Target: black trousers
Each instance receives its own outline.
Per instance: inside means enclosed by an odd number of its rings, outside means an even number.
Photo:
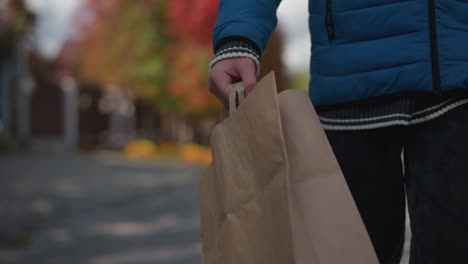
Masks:
[[[410,126],[395,126],[370,130],[352,131],[326,131],[328,137],[360,212],[381,263],[388,264],[399,263],[403,248],[405,228],[405,191],[407,196],[412,235],[410,257],[410,264],[436,264],[468,263],[468,105],[462,105],[435,119]]]

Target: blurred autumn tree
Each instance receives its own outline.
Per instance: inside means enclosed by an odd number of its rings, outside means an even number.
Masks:
[[[216,18],[219,0],[141,0],[137,1],[119,0],[86,0],[84,10],[77,18],[80,29],[80,33],[74,45],[76,49],[75,59],[79,77],[103,87],[118,86],[129,91],[136,98],[138,115],[137,119],[144,123],[145,129],[157,127],[157,131],[161,132],[157,137],[167,140],[178,140],[171,136],[182,131],[181,127],[192,127],[196,140],[202,138],[199,142],[208,143],[210,128],[206,125],[200,125],[201,120],[214,119],[221,105],[208,89],[208,64],[213,55],[211,43],[212,33]],[[273,43],[266,53],[271,58],[262,64],[262,68],[276,70],[278,79],[283,80],[281,72],[281,46]],[[280,37],[272,37],[274,43],[280,41]]]
[[[212,56],[210,38],[216,15],[218,0],[173,0],[169,1],[153,0],[128,1],[122,0],[105,0],[99,1],[87,0],[86,7],[87,12],[80,17],[81,35],[78,44],[79,71],[84,78],[104,86],[117,85],[130,91],[135,96],[150,102],[162,110],[176,112],[191,117],[210,115],[219,106],[217,100],[208,92],[207,65]]]

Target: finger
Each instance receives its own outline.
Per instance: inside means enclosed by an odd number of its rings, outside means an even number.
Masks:
[[[237,69],[240,75],[247,94],[251,92],[255,87],[257,82],[256,79],[256,68],[255,64],[251,59],[247,59],[245,63],[238,64],[238,69]]]
[[[213,94],[223,103],[225,107],[228,107],[228,101],[229,103],[228,96],[229,96],[228,92],[228,88],[232,81],[230,76],[226,73],[222,73],[218,74],[214,74],[212,78],[211,77],[212,82],[212,86],[210,88]]]

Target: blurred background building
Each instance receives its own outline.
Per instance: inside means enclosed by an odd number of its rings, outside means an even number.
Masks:
[[[22,1],[0,1],[0,141],[7,141],[14,137],[23,140],[28,137],[29,129],[29,112],[27,108],[29,97],[32,93],[33,85],[31,74],[29,70],[28,59],[28,40],[35,20],[35,16]]]

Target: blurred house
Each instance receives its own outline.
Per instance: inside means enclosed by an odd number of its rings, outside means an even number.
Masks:
[[[22,43],[9,51],[12,52],[0,60],[0,138],[7,139],[17,138],[22,143],[26,143],[29,136],[29,100],[34,88],[34,83],[28,68],[27,51]]]
[[[31,94],[28,102],[29,114],[29,123],[28,136],[26,148],[34,151],[47,152],[56,152],[73,151],[76,147],[75,139],[71,138],[76,137],[75,128],[71,132],[66,126],[70,127],[70,123],[76,123],[76,100],[68,98],[65,92],[63,86],[70,86],[68,94],[73,94],[74,87],[73,80],[65,84],[65,82],[61,83],[56,77],[55,70],[55,63],[49,61],[43,58],[39,54],[31,53],[29,63],[34,82],[34,88]]]
[[[106,87],[102,87],[93,83],[80,79],[76,69],[76,42],[69,41],[64,44],[54,63],[53,72],[55,82],[60,88],[60,92],[62,95],[62,132],[63,144],[70,150],[83,149],[87,150],[100,147],[119,149],[135,138],[136,125],[135,122],[135,102],[124,88],[114,85],[110,85]]]
[[[28,37],[35,18],[33,14],[28,10],[23,0],[4,0],[0,2],[0,143],[11,141],[16,138],[23,143],[28,137],[29,125],[28,119],[29,117],[28,103],[29,97],[33,89],[33,83],[29,72],[27,55],[28,53]]]

